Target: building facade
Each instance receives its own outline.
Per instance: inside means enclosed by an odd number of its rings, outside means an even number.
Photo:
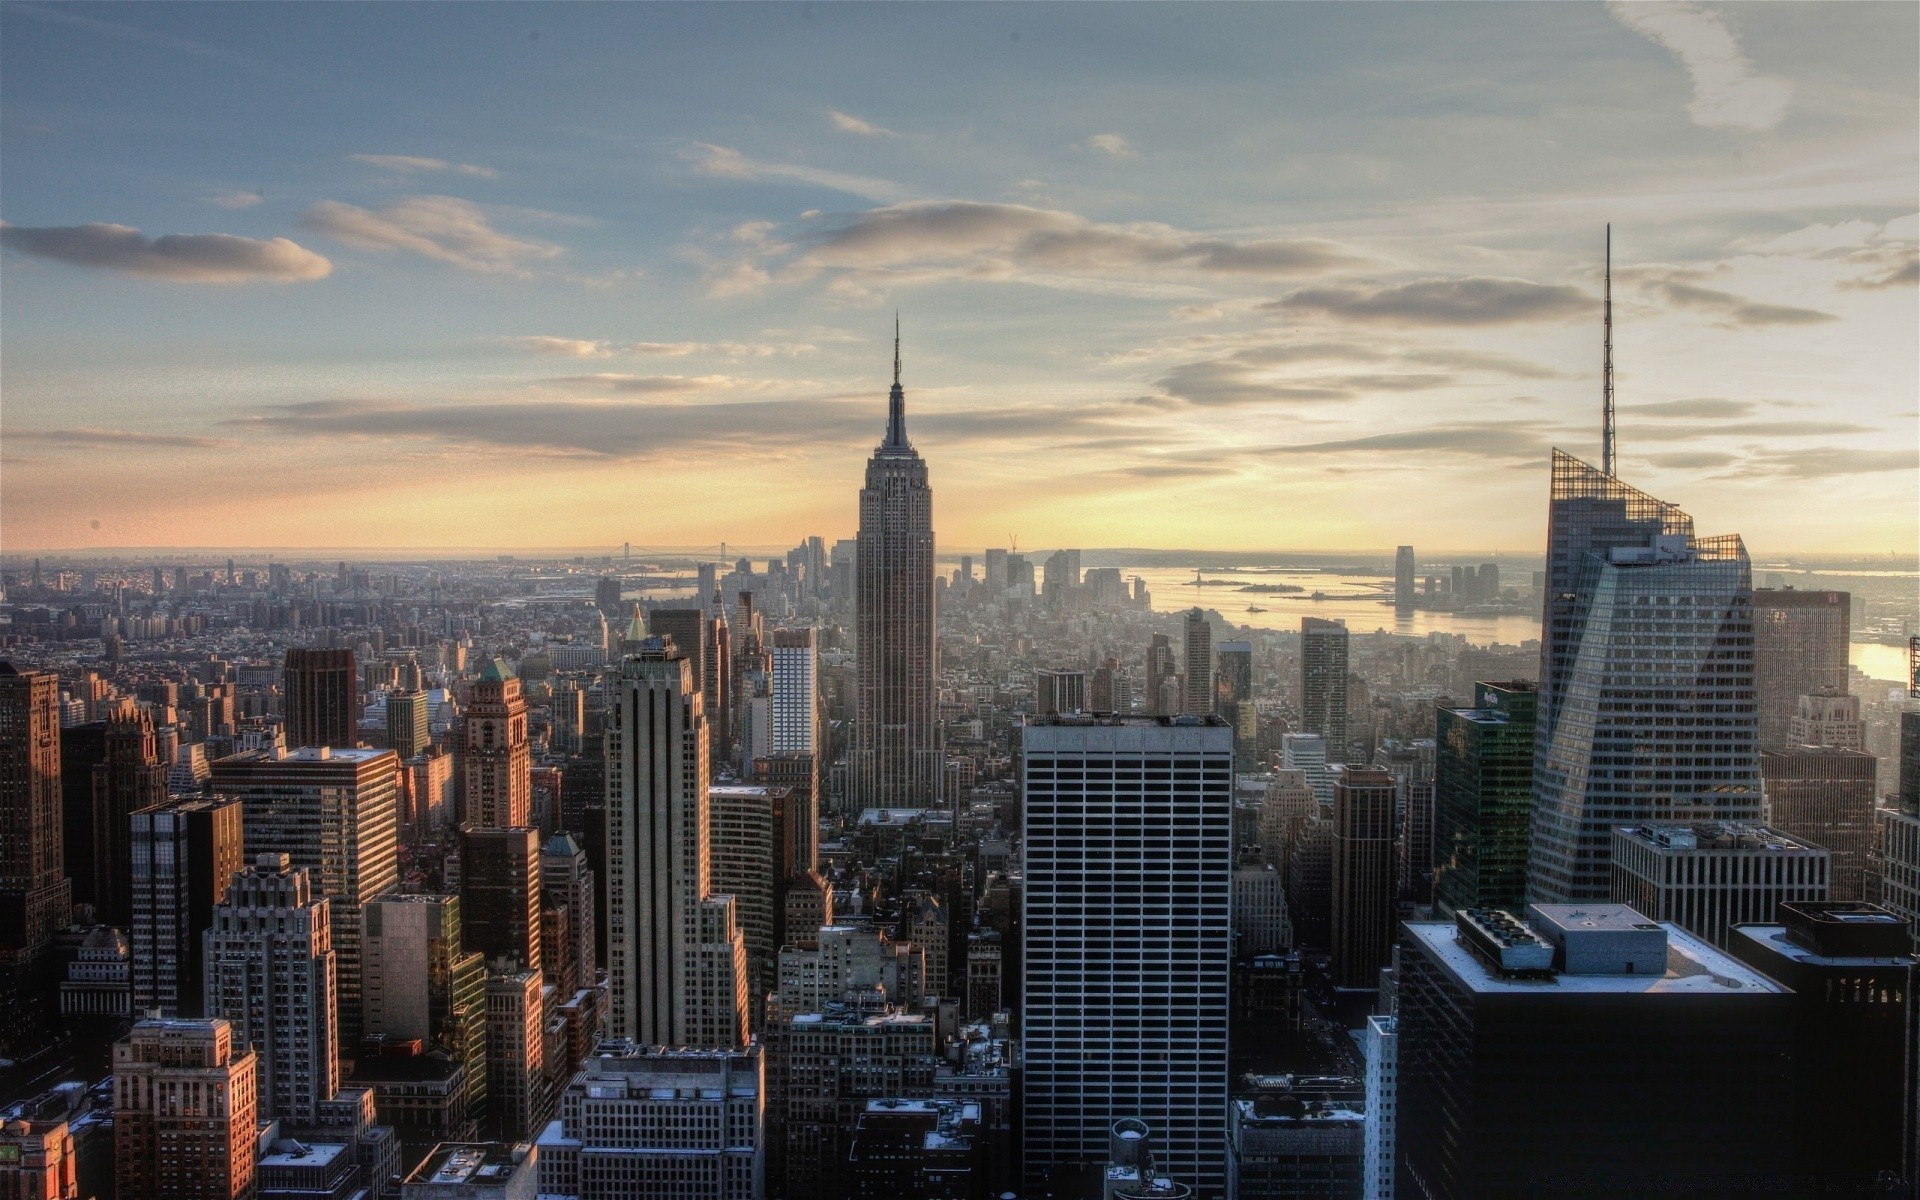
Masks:
[[[297,648],[287,650],[281,675],[287,745],[291,748],[326,746],[349,749],[357,745],[358,681],[352,649]]]
[[[463,718],[463,736],[460,748],[464,788],[464,822],[486,830],[525,827],[531,822],[531,757],[526,706],[520,681],[501,659],[490,659],[473,685],[472,696]]]
[[[140,1020],[126,1038],[115,1044],[113,1077],[115,1178],[118,1195],[146,1200],[249,1200],[254,1195],[259,1117],[254,1058],[226,1019],[161,1019]]]
[[[1476,683],[1473,708],[1437,708],[1433,853],[1435,901],[1447,912],[1473,907],[1516,908],[1524,903],[1531,820],[1531,788],[1537,690],[1529,680],[1504,683]]]
[[[1302,732],[1320,735],[1324,739],[1328,763],[1341,763],[1347,760],[1349,731],[1348,716],[1349,637],[1345,624],[1320,618],[1308,617],[1301,620],[1301,686],[1299,696]]]
[[[1613,833],[1613,902],[1627,905],[1657,921],[1669,921],[1723,950],[1732,926],[1771,920],[1780,902],[1825,901],[1830,889],[1832,858],[1826,848],[1758,823],[1678,822],[1615,826]]]

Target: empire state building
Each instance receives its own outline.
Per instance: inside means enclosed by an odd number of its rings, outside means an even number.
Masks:
[[[858,691],[851,778],[853,802],[859,807],[928,807],[938,804],[941,761],[936,699],[934,536],[931,524],[932,497],[926,465],[906,437],[897,324],[894,371],[886,436],[868,462],[861,494],[856,563],[856,636]]]

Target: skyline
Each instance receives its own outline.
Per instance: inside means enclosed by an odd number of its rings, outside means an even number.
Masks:
[[[1206,9],[1198,22],[1159,8],[870,7],[321,9],[10,5],[0,9],[5,274],[4,543],[8,552],[203,547],[425,549],[700,545],[852,536],[859,469],[883,423],[887,320],[901,308],[916,441],[930,463],[940,546],[1192,546],[1251,553],[1424,545],[1536,552],[1550,445],[1599,461],[1601,227],[1612,220],[1620,476],[1747,538],[1757,563],[1800,552],[1907,555],[1920,535],[1916,455],[1916,12],[1899,6],[1277,6]]]

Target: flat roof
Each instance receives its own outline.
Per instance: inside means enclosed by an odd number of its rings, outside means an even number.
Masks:
[[[405,1180],[408,1185],[448,1186],[490,1182],[505,1183],[528,1156],[529,1147],[525,1144],[488,1142],[484,1143],[441,1143],[432,1150],[427,1157]]]
[[[1760,944],[1794,962],[1822,966],[1872,968],[1904,968],[1910,966],[1914,959],[1909,955],[1881,956],[1828,956],[1790,940],[1785,926],[1777,924],[1746,924],[1731,926],[1730,936],[1745,938]]]
[[[278,1148],[282,1143],[277,1142],[272,1152],[260,1157],[259,1167],[310,1167],[330,1165],[347,1152],[347,1146],[339,1143],[316,1143],[298,1142],[284,1150]]]
[[[1667,935],[1667,969],[1663,975],[1595,975],[1555,973],[1539,977],[1511,978],[1497,974],[1459,938],[1455,922],[1407,922],[1404,929],[1462,986],[1475,993],[1532,994],[1613,994],[1762,995],[1785,994],[1790,990],[1673,924],[1658,923]],[[1625,905],[1594,905],[1576,906],[1538,906],[1544,908],[1578,908],[1598,916],[1598,909],[1615,908],[1630,914],[1636,923],[1646,920]]]

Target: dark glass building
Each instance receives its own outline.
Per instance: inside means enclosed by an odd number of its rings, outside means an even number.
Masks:
[[[357,682],[354,655],[351,649],[295,648],[286,652],[282,681],[287,745],[290,750],[309,746],[354,747],[357,743]]]
[[[1474,707],[1437,709],[1434,823],[1435,900],[1449,912],[1472,907],[1519,908],[1524,902],[1530,825],[1532,768],[1538,691],[1532,681],[1475,684]]]

